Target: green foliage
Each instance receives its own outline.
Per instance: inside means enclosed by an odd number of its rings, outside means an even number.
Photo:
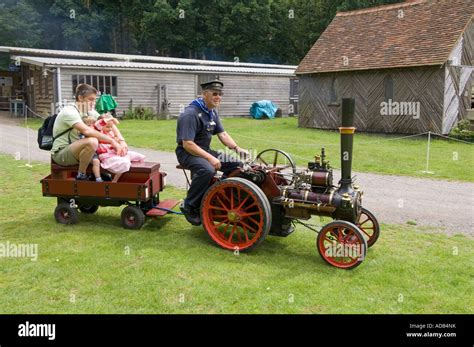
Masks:
[[[397,0],[345,0],[338,6],[337,7],[338,11],[347,11],[364,8],[368,7],[372,7],[387,4],[391,4],[401,2]]]
[[[243,0],[239,1],[223,0],[123,0],[119,1],[99,0],[90,1],[80,0],[6,0],[0,6],[0,41],[2,45],[119,53],[140,54],[206,59],[233,60],[268,63],[298,64],[333,18],[337,11],[349,10],[402,1],[400,0]]]
[[[123,119],[148,120],[155,119],[157,119],[157,116],[155,112],[150,108],[146,108],[141,106],[138,106],[134,108],[128,107],[130,108],[126,111],[124,113]]]
[[[474,142],[474,131],[470,130],[470,121],[466,119],[465,119],[458,122],[455,128],[453,128],[450,134],[451,137],[454,137],[465,141]]]
[[[41,47],[41,35],[43,30],[40,16],[36,10],[25,0],[20,0],[18,1],[3,1],[0,4],[0,45],[11,46],[34,47]]]

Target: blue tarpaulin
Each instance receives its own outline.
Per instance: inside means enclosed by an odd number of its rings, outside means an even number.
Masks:
[[[265,116],[271,119],[275,118],[275,115],[278,109],[278,106],[273,103],[272,101],[268,100],[262,100],[252,104],[250,108],[250,115],[255,119],[261,119]]]

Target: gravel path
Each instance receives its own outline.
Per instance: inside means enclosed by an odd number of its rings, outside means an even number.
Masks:
[[[416,223],[416,225],[432,227],[434,231],[439,231],[451,234],[463,233],[474,237],[474,183],[430,179],[390,175],[385,175],[366,173],[355,173],[358,183],[364,191],[363,205],[374,213],[381,223],[394,224]],[[50,162],[49,152],[38,149],[36,141],[36,129],[27,129],[18,125],[18,121],[12,118],[0,115],[0,152],[10,154],[28,161],[28,151],[27,138],[30,145],[29,157],[31,161]],[[147,156],[147,161],[155,161],[160,162],[162,170],[168,173],[167,183],[181,188],[185,188],[185,179],[182,172],[175,168],[177,162],[174,153],[157,151],[149,149],[137,148],[130,148],[142,153]],[[335,171],[335,183],[339,178],[339,172]]]

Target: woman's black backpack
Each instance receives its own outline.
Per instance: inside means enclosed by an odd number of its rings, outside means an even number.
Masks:
[[[72,127],[62,132],[57,136],[53,138],[53,129],[55,121],[57,117],[57,114],[47,117],[44,121],[42,125],[38,130],[37,141],[40,149],[47,150],[51,150],[55,139],[70,131],[71,131]]]

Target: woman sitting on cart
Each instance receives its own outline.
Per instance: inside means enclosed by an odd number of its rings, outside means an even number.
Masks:
[[[78,180],[89,180],[86,171],[98,147],[99,141],[109,143],[115,150],[118,155],[122,156],[127,154],[127,145],[120,134],[118,141],[88,126],[83,122],[82,118],[88,116],[96,119],[100,116],[95,109],[95,104],[97,91],[93,86],[86,84],[79,84],[76,89],[75,98],[75,102],[63,108],[56,118],[53,129],[53,137],[55,138],[51,152],[52,160],[59,165],[68,166],[80,164],[76,178]],[[81,139],[79,134],[82,134],[87,137]]]

